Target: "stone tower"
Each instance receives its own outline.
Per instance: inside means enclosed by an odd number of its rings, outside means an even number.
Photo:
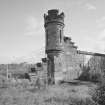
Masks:
[[[52,9],[54,10],[48,10],[48,14],[44,14],[44,23],[46,38],[46,52],[48,60],[48,67],[47,65],[48,69],[47,67],[48,73],[48,82],[49,84],[53,84],[63,78],[62,73],[63,75],[62,71],[64,70],[64,45],[63,47],[64,43],[63,45],[64,41],[63,39],[64,37],[63,33],[64,23],[64,15],[63,11],[62,13],[58,13],[60,12],[56,9]]]

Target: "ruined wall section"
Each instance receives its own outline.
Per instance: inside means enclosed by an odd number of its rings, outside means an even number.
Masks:
[[[95,74],[99,73],[99,74],[105,71],[105,56],[94,56],[89,60],[88,65],[90,68],[90,72],[91,74]]]
[[[81,72],[81,67],[80,67],[82,63],[83,65],[83,58],[84,60],[83,55],[78,54],[77,51],[77,46],[74,45],[74,42],[71,41],[71,38],[67,37],[64,37],[64,43],[65,41],[64,46],[65,51],[64,49],[65,56],[66,68],[66,74],[67,74],[65,78],[66,80],[70,80],[78,78]]]
[[[44,25],[45,29],[46,45],[46,51],[45,51],[47,55],[47,69],[48,83],[50,84],[54,84],[56,81],[64,79],[68,81],[71,80],[78,78],[82,71],[84,66],[90,67],[92,72],[93,71],[95,67],[98,71],[102,66],[100,66],[100,62],[102,62],[102,59],[99,57],[102,55],[98,54],[98,58],[96,54],[95,56],[94,53],[82,51],[79,51],[75,45],[74,42],[71,41],[71,38],[67,37],[64,37],[64,32],[63,34],[64,28],[64,13],[59,13],[59,11],[55,9],[52,10],[48,10],[48,13],[46,14],[44,14]]]
[[[105,70],[105,54],[95,53],[91,52],[81,51],[78,50],[78,54],[80,54],[84,56],[84,60],[83,63],[84,61],[83,66],[88,67],[91,69],[89,70],[96,73],[101,72],[104,68]]]
[[[83,51],[78,51],[79,54],[83,55],[85,59],[84,60],[82,67],[81,65],[82,71],[82,73],[80,77],[81,79],[86,78],[88,78],[88,80],[93,80],[97,81],[96,78],[96,76],[98,80],[100,77],[105,75],[105,54],[96,53]]]

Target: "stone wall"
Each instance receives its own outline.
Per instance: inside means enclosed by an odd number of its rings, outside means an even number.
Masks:
[[[64,37],[64,41],[65,43],[64,44],[65,58],[66,70],[65,74],[66,72],[66,74],[64,79],[69,80],[78,78],[79,75],[81,71],[80,64],[81,64],[83,60],[82,61],[82,56],[78,54],[77,53],[77,46],[74,45],[74,42],[71,41],[71,38],[67,37]]]
[[[105,55],[103,54],[98,53],[94,53],[90,52],[82,51],[77,50],[77,48],[74,43],[75,42],[72,42],[71,38],[67,37],[64,37],[64,49],[65,63],[66,67],[65,65],[65,71],[66,69],[64,79],[67,81],[72,80],[77,78],[82,74],[80,73],[84,72],[84,67],[90,69],[90,71],[89,69],[90,74],[95,74],[105,72]]]
[[[48,10],[48,13],[46,14],[44,14],[44,23],[46,39],[46,47],[47,61],[47,71],[48,81],[52,81],[50,82],[53,83],[59,80],[67,80],[67,81],[78,78],[82,71],[84,66],[91,66],[89,67],[93,70],[94,67],[96,67],[98,71],[101,68],[100,63],[102,61],[101,56],[102,58],[102,54],[96,54],[89,52],[79,51],[75,45],[75,43],[71,41],[71,38],[67,37],[65,37],[63,33],[64,29],[64,13],[59,13],[59,11],[55,9],[51,10]],[[94,58],[95,56],[95,60]],[[104,56],[105,58],[105,55]]]
[[[90,73],[96,74],[99,73],[103,73],[101,72],[105,71],[105,57],[103,56],[94,56],[88,61],[88,65],[90,68]]]

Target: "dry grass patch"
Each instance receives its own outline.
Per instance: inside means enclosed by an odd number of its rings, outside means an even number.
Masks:
[[[94,104],[90,98],[91,98],[89,94],[88,93],[88,89],[90,88],[86,87],[88,86],[82,85],[77,86],[64,84],[62,85],[58,85],[48,86],[47,88],[43,88],[39,89],[34,87],[29,89],[30,88],[24,88],[20,89],[22,88],[13,87],[5,88],[6,89],[2,88],[0,90],[0,105],[94,105]],[[85,104],[86,103],[88,104]]]

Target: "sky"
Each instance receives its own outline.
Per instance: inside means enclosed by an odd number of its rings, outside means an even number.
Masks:
[[[79,50],[96,52],[101,53],[105,53],[105,0],[0,0],[0,63],[22,62],[26,61],[27,62],[34,62],[32,63],[39,62],[43,57],[47,56],[45,54],[45,39],[44,22],[43,15],[50,9],[59,9],[60,12],[64,11],[65,15],[65,22],[64,35],[67,36],[71,37],[73,42],[75,42],[75,45],[77,45]]]

